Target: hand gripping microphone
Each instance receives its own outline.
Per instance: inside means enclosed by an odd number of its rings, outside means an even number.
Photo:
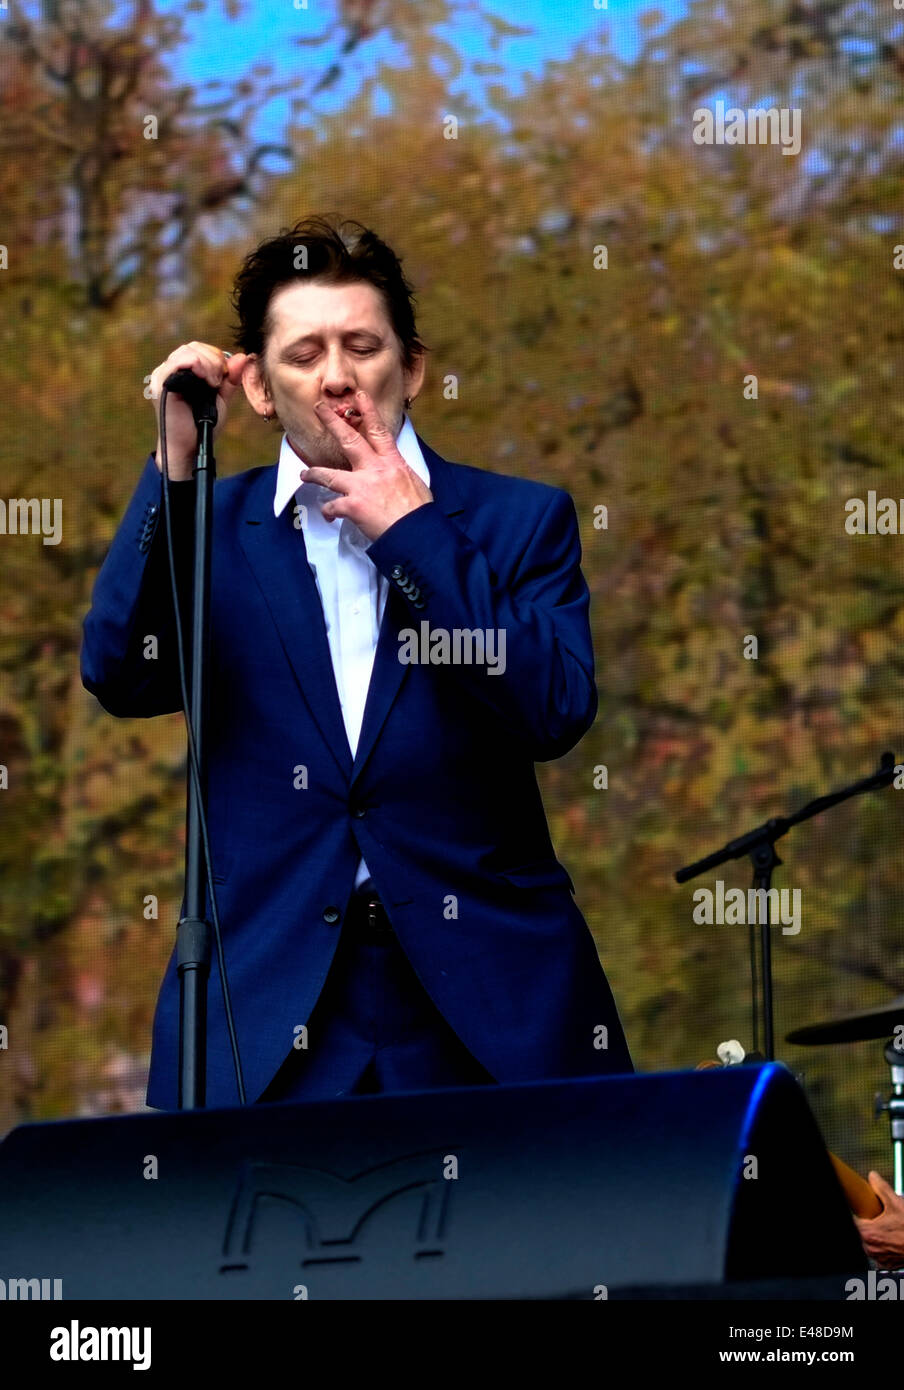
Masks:
[[[190,407],[197,425],[207,419],[215,426],[218,421],[217,396],[218,390],[187,367],[175,371],[165,380],[164,386],[168,391],[178,394]]]

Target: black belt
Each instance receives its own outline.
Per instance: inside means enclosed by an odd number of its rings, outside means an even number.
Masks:
[[[376,892],[372,890],[361,892],[356,890],[351,897],[345,925],[350,935],[364,944],[388,944],[394,939],[395,935],[386,910]]]

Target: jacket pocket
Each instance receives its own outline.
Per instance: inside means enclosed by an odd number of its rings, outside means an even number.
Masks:
[[[555,859],[545,859],[508,868],[494,870],[498,875],[519,886],[539,888],[557,886],[567,886],[571,892],[575,892],[574,884],[567,870]]]

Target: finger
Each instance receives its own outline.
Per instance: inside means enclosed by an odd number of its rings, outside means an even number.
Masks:
[[[355,392],[355,398],[362,417],[362,425],[375,452],[384,454],[396,451],[396,442],[392,432],[377,410],[375,404],[366,392],[362,389]]]
[[[320,467],[310,467],[302,476],[304,482],[311,482],[343,495],[349,492],[349,473],[345,470]]]
[[[371,449],[361,435],[344,421],[329,407],[319,400],[314,407],[316,415],[337,440],[345,453],[353,469],[365,466],[371,454]]]
[[[152,374],[152,388],[157,399],[162,393],[163,383],[177,370],[188,369],[218,390],[225,368],[225,359],[218,349],[213,349],[203,344],[191,343],[184,344],[172,353],[166,361]]]
[[[220,395],[227,401],[231,398],[241,382],[245,367],[250,358],[248,354],[241,353],[227,356],[224,352],[224,374],[220,387]]]
[[[181,365],[189,365],[196,375],[203,377],[210,385],[218,389],[222,382],[227,370],[227,358],[222,350],[212,345],[195,341],[186,346],[195,351],[195,362]]]

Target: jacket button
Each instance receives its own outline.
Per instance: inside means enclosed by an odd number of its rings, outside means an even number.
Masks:
[[[356,818],[364,818],[366,815],[366,808],[359,806],[357,806],[352,809],[352,815]]]
[[[397,580],[403,577],[403,571],[400,565],[394,565],[391,571],[391,577],[393,580]]]
[[[328,906],[323,911],[322,915],[324,920],[327,924],[334,925],[340,920],[340,911],[335,906]]]

